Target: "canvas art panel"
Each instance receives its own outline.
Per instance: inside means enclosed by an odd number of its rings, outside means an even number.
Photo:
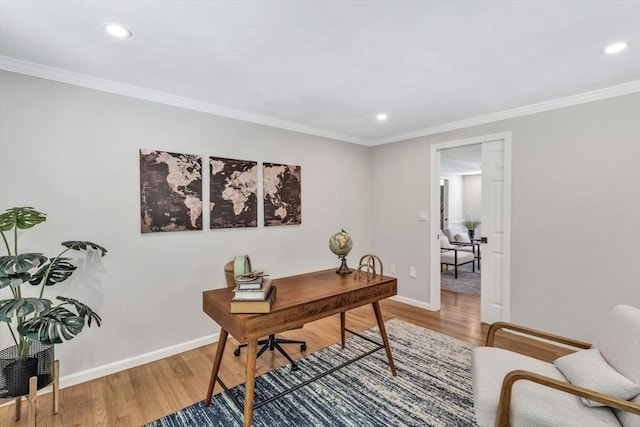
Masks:
[[[301,224],[301,166],[270,163],[264,163],[263,168],[264,212],[264,226],[288,225]]]
[[[254,161],[241,160],[216,157],[210,157],[210,229],[217,229],[247,227],[257,227],[257,199],[258,163]]]
[[[140,149],[140,187],[141,209],[141,233],[192,230],[201,230],[203,205],[202,198],[202,158],[195,155]]]

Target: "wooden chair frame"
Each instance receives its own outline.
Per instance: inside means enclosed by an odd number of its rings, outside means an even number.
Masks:
[[[497,427],[511,427],[510,414],[512,391],[515,382],[521,380],[529,381],[561,391],[601,403],[612,408],[628,411],[635,414],[640,415],[640,405],[566,382],[560,381],[549,377],[525,370],[515,370],[508,373],[505,377],[502,384],[499,403],[497,411],[496,422]],[[496,322],[491,325],[488,332],[486,342],[486,347],[494,347],[495,335],[498,330],[512,330],[527,335],[548,340],[580,349],[591,349],[591,344],[552,334],[542,331],[506,322]]]

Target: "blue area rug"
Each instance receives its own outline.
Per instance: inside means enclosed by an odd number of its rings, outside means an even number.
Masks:
[[[475,426],[473,411],[471,377],[470,372],[472,345],[397,319],[391,319],[385,323],[398,375],[392,378],[384,350],[378,351],[253,411],[253,426],[263,427],[286,426],[380,426]],[[374,345],[354,335],[348,340],[345,350],[336,344],[313,353],[298,361],[301,370],[294,372],[285,366],[256,378],[255,402],[260,402],[279,392],[372,349]],[[242,414],[225,392],[213,396],[210,407],[205,407],[202,401],[148,424],[155,427],[194,426],[242,426]],[[379,330],[375,327],[364,332],[365,336],[380,342]],[[240,385],[231,389],[238,400],[244,401],[244,386]]]

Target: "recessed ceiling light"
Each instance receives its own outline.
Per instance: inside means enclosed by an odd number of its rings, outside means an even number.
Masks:
[[[387,120],[387,115],[383,113],[376,115],[376,119],[379,121],[383,121]]]
[[[618,42],[610,45],[605,48],[605,53],[610,54],[614,54],[622,51],[626,49],[628,45],[627,44],[626,42]]]
[[[132,32],[128,29],[124,27],[117,24],[105,24],[104,27],[105,31],[111,35],[118,38],[127,38],[132,37]]]

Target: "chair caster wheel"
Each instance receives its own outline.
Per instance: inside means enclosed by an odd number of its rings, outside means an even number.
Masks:
[[[238,348],[236,349],[235,349],[233,353],[235,354],[233,355],[237,357],[240,356],[240,349]]]
[[[300,347],[301,352],[302,351],[306,351],[307,347],[306,344],[302,344]]]
[[[291,366],[291,370],[294,371],[298,371],[299,369],[298,365],[296,364],[292,364]]]

